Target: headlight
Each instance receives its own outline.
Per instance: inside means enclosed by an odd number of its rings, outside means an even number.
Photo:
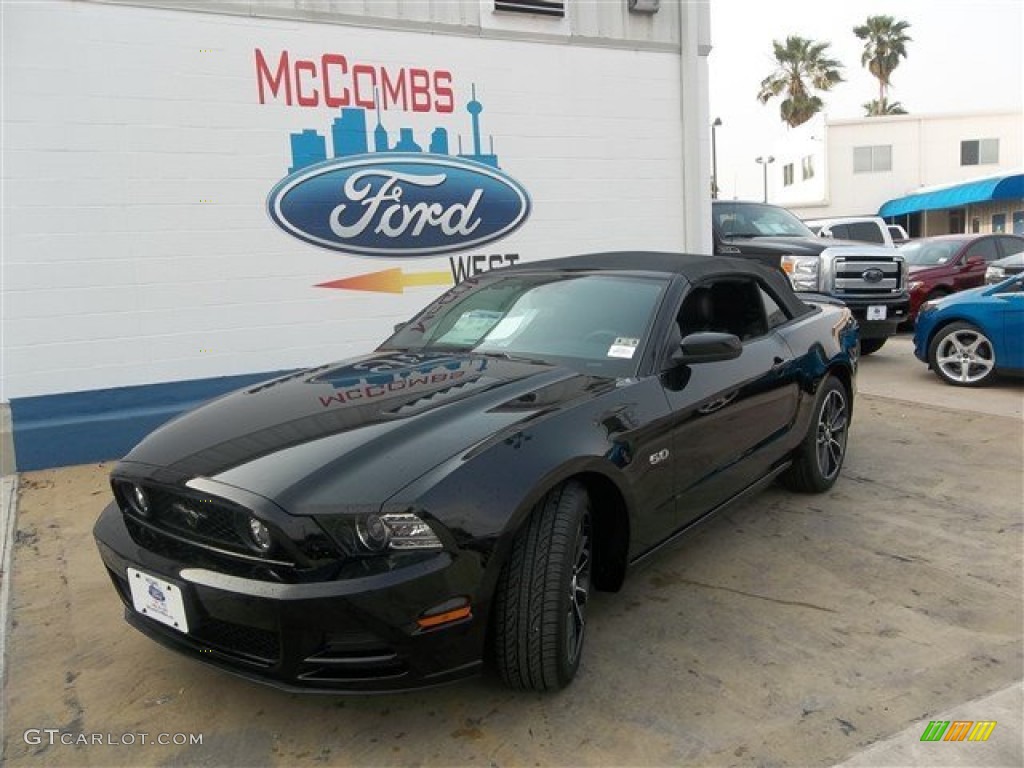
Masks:
[[[925,301],[920,307],[919,310],[919,315],[927,313],[934,311],[937,307],[938,301],[936,300]]]
[[[909,283],[908,287],[911,292],[915,291],[921,288],[924,284],[924,282],[919,280],[914,280]]]
[[[351,554],[383,553],[389,551],[429,550],[442,548],[442,543],[430,526],[413,512],[362,515],[357,517],[346,515],[318,518],[320,523],[330,534],[343,550]]]
[[[819,281],[820,258],[816,257],[786,255],[781,258],[781,269],[788,275],[795,290],[800,291],[818,291]]]
[[[1005,268],[998,266],[989,266],[986,271],[985,278],[987,282],[998,282],[1005,278],[1006,274]]]
[[[441,543],[431,528],[416,515],[411,513],[404,513],[400,514],[386,514],[381,516],[382,521],[390,533],[389,547],[396,550],[423,549],[430,549],[441,548]]]
[[[390,531],[379,515],[371,514],[356,521],[356,531],[359,540],[365,548],[371,551],[380,551],[386,548],[390,541]]]

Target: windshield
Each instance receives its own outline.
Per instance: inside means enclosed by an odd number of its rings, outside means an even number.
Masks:
[[[543,274],[474,277],[456,286],[423,311],[382,345],[382,349],[414,351],[467,351],[567,365],[592,374],[624,377],[634,373],[667,281],[663,279],[594,274]]]
[[[935,241],[931,242],[913,241],[900,245],[898,249],[908,264],[919,266],[933,266],[942,265],[950,262],[962,245],[961,241]]]
[[[814,237],[814,233],[802,222],[786,209],[764,204],[750,203],[730,203],[726,202],[713,204],[713,215],[715,226],[724,238],[737,238],[765,236],[781,236]]]

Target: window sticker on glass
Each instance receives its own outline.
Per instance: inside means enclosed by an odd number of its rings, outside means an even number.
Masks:
[[[532,319],[537,315],[537,310],[529,310],[518,314],[505,316],[501,321],[497,323],[487,335],[486,342],[496,342],[505,341],[527,326]]]
[[[627,359],[631,359],[633,356],[639,343],[639,339],[635,338],[618,337],[609,348],[607,353],[607,357]]]
[[[454,345],[474,345],[493,327],[498,323],[502,316],[501,312],[485,310],[472,310],[463,314],[454,324],[451,329],[438,340],[440,343]]]

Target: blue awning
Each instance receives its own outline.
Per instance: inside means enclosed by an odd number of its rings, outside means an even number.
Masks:
[[[882,217],[890,217],[923,211],[956,208],[971,204],[995,200],[1024,198],[1024,174],[1015,174],[969,182],[937,190],[910,195],[888,201],[880,207],[878,215]]]

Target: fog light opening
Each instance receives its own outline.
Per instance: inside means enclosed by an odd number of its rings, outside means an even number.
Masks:
[[[269,530],[265,524],[255,518],[250,518],[249,523],[249,532],[251,540],[256,549],[262,552],[268,552],[272,545],[272,538]]]
[[[128,490],[128,502],[132,509],[141,516],[148,517],[150,513],[150,505],[148,496],[142,487],[136,484],[130,484]]]

